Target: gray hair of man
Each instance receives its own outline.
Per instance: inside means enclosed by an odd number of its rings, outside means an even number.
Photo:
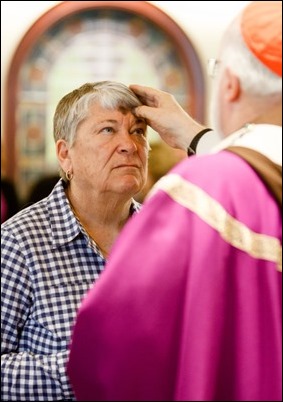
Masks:
[[[240,17],[237,17],[231,24],[223,37],[220,55],[220,68],[224,67],[228,67],[239,79],[243,90],[251,95],[265,98],[267,97],[276,102],[282,100],[282,77],[280,77],[267,68],[262,62],[258,60],[248,48],[244,41],[240,27]]]
[[[121,83],[113,81],[99,81],[101,82],[87,83],[67,94],[60,100],[56,108],[53,120],[53,127],[54,139],[56,143],[59,139],[63,139],[71,146],[75,143],[76,136],[78,125],[88,116],[90,107],[97,102],[104,108],[110,110],[133,111],[134,108],[142,104],[136,95],[125,85]],[[60,176],[66,181],[66,173],[59,167]]]

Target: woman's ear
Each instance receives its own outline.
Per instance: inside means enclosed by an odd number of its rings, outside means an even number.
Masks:
[[[66,172],[66,171],[70,170],[71,164],[71,160],[70,156],[69,147],[66,141],[62,139],[61,139],[56,142],[56,152],[57,158],[62,169]]]

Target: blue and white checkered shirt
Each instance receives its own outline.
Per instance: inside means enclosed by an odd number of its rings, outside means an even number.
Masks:
[[[2,305],[1,314],[1,375],[2,379],[1,399],[5,401],[46,401],[75,400],[65,370],[71,331],[78,307],[84,295],[103,270],[105,265],[105,260],[94,243],[84,231],[73,214],[64,191],[63,181],[59,180],[52,192],[48,197],[21,211],[1,226],[1,266],[2,272],[1,289],[2,293],[1,300]],[[136,213],[140,208],[140,204],[133,201],[130,213]]]

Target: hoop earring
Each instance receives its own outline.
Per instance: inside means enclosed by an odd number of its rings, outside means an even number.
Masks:
[[[73,173],[69,170],[64,174],[66,175],[66,179],[69,181],[71,181],[73,177]]]

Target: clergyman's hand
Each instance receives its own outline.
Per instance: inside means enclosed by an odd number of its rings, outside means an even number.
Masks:
[[[205,127],[196,121],[187,113],[185,111],[171,94],[160,90],[149,87],[138,85],[129,85],[130,89],[137,95],[143,104],[143,105],[136,108],[134,112],[137,116],[145,119],[150,127],[157,132],[166,143],[173,148],[184,149],[186,150],[197,133],[204,129]]]

